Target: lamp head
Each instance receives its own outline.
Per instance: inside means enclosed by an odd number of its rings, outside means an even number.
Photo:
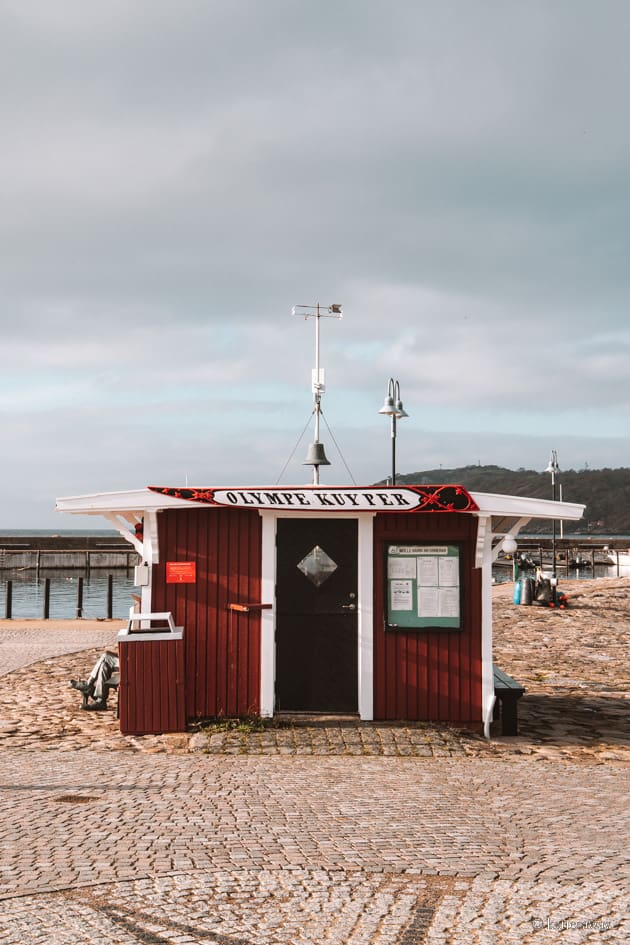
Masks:
[[[552,450],[550,456],[548,465],[544,471],[552,474],[553,475],[560,471],[558,463],[557,454],[556,450]]]
[[[393,415],[397,415],[397,412],[393,397],[388,394],[385,399],[383,405],[378,412],[381,414],[392,416]]]

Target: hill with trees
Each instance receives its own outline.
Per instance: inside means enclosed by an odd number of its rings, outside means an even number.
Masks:
[[[565,522],[564,533],[614,535],[630,535],[630,467],[612,468],[562,471],[557,475],[556,496],[560,499],[560,488],[563,501],[586,504],[586,508],[582,521],[574,523]],[[442,468],[397,475],[397,483],[414,484],[449,483],[462,485],[470,491],[495,493],[551,499],[551,477],[549,473],[523,469],[513,470],[493,465],[472,465],[453,469]],[[549,531],[549,522],[532,520],[527,527],[527,533]]]

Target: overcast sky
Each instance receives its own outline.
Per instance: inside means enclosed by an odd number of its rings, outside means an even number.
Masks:
[[[315,323],[290,315],[294,303],[344,303],[344,319],[321,322],[321,362],[326,371],[325,418],[356,483],[367,484],[389,475],[389,421],[379,414],[390,375],[399,380],[408,419],[398,423],[398,471],[481,463],[544,469],[553,447],[563,468],[627,466],[629,422],[630,120],[628,116],[630,5],[624,0],[458,0],[0,0],[0,266],[2,477],[0,528],[83,526],[90,523],[53,513],[55,497],[157,485],[274,484],[311,416]],[[332,466],[321,471],[324,483],[352,482],[325,423],[321,435]],[[310,469],[301,465],[313,435],[310,426],[282,476],[281,484],[310,482]]]

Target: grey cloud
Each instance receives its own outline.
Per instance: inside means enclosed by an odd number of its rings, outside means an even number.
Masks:
[[[625,118],[630,66],[626,49],[630,12],[626,2],[401,2],[350,0],[329,5],[281,0],[96,2],[0,2],[0,104],[5,140],[0,160],[1,399],[6,451],[20,457],[10,475],[34,482],[41,456],[59,493],[138,484],[119,463],[133,441],[144,458],[130,469],[141,480],[175,475],[183,465],[205,478],[272,479],[309,414],[313,329],[288,315],[293,302],[344,302],[347,318],[323,330],[323,362],[330,378],[325,404],[360,459],[359,479],[383,476],[382,444],[373,419],[388,376],[398,375],[413,413],[400,444],[402,463],[411,468],[464,463],[485,444],[483,460],[527,465],[521,456],[546,439],[536,433],[536,410],[548,410],[548,428],[560,431],[567,409],[584,411],[584,436],[574,449],[611,466],[625,461],[623,441],[599,433],[627,422],[628,201],[630,129]],[[429,410],[452,430],[439,437],[422,421]],[[523,443],[503,432],[506,411],[512,411]],[[455,434],[474,425],[477,410],[485,429],[475,435]],[[45,423],[52,418],[59,434],[51,438]]]

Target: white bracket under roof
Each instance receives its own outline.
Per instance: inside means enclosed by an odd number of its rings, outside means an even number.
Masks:
[[[105,512],[101,513],[112,525],[125,540],[131,543],[145,564],[157,564],[159,560],[157,520],[157,513],[153,511],[145,511],[144,515],[136,512],[120,511],[122,512]],[[142,524],[143,538],[138,538],[135,532],[136,526]]]
[[[499,555],[504,539],[509,537],[515,539],[523,527],[529,523],[530,518],[521,517],[512,525],[508,531],[494,532],[492,528],[492,515],[484,515],[478,517],[478,524],[477,539],[475,553],[475,568],[482,568],[484,561],[484,550],[487,542],[489,542],[492,548],[491,557],[492,562],[496,561]]]
[[[134,547],[137,552],[144,560],[143,547],[143,542],[135,535],[135,526],[142,523],[142,516],[137,514],[122,513],[118,514],[111,512],[102,514],[108,520],[119,534]]]
[[[493,545],[492,552],[492,561],[495,562],[497,560],[502,547],[503,541],[507,538],[517,539],[516,538],[522,528],[529,524],[530,518],[520,518],[507,532],[501,533],[493,533],[493,538],[496,537],[498,538],[497,542]]]

